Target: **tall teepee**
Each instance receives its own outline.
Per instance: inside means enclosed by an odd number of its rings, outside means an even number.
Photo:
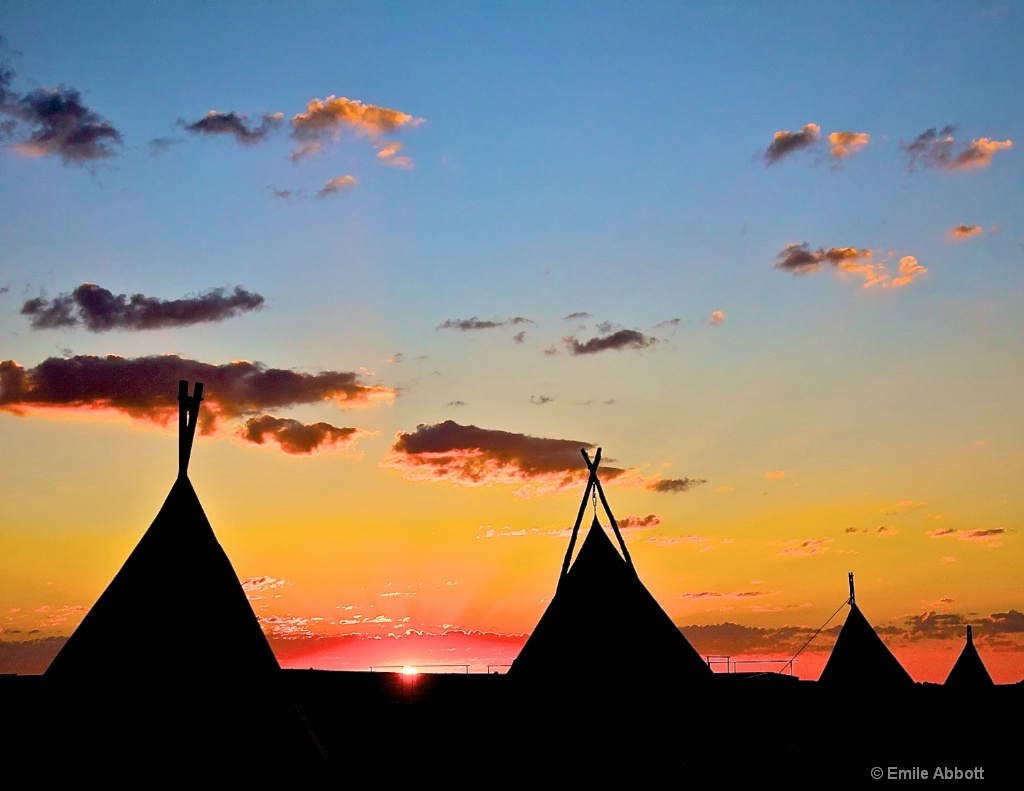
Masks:
[[[710,669],[640,580],[599,481],[597,473],[601,452],[599,448],[593,462],[583,450],[589,472],[589,478],[570,540],[555,593],[546,610],[509,671],[510,676],[527,677],[582,675],[611,679],[618,675],[669,674],[677,682],[711,677]],[[592,493],[598,494],[618,542],[617,550],[595,516],[575,561],[572,557],[582,519]]]
[[[834,689],[889,689],[910,688],[914,683],[911,677],[883,642],[856,604],[853,574],[849,573],[850,596],[848,601],[850,611],[819,679],[819,683]]]
[[[230,562],[212,530],[187,473],[203,388],[198,382],[193,397],[188,396],[188,383],[179,382],[179,474],[155,519],[127,560],[48,668],[46,675],[53,678],[125,678],[144,675],[169,681],[199,675],[229,674],[231,678],[254,678],[278,671],[279,667]]]

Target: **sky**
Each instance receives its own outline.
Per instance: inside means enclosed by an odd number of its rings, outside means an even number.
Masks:
[[[579,450],[603,448],[603,485],[641,578],[700,654],[788,660],[844,602],[852,570],[860,607],[916,681],[943,682],[972,623],[979,652],[998,683],[1024,679],[1024,597],[1021,590],[1024,449],[1022,271],[1024,8],[1014,3],[368,3],[76,3],[0,3],[0,494],[0,672],[41,672],[111,579],[157,513],[177,473],[176,381],[204,381],[207,392],[188,474],[283,666],[347,669],[414,664],[481,670],[510,663],[551,599],[587,475]],[[842,610],[794,663],[797,676],[817,678],[844,617]],[[197,612],[154,612],[151,625],[187,639]],[[629,640],[629,623],[607,623],[610,637]],[[188,586],[188,569],[165,584]]]

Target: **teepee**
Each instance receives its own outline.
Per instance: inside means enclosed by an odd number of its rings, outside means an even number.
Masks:
[[[228,558],[216,538],[187,473],[204,386],[197,382],[194,396],[188,396],[188,382],[179,382],[179,464],[177,478],[158,514],[129,557],[46,671],[50,678],[122,678],[150,676],[164,680],[223,674],[236,679],[261,677],[280,669]]]
[[[972,690],[983,687],[992,687],[994,683],[985,666],[974,644],[972,627],[967,625],[966,642],[960,655],[951,670],[944,684],[947,688],[962,690]]]
[[[589,469],[588,481],[572,533],[554,596],[509,671],[510,676],[527,677],[581,675],[609,678],[616,676],[657,674],[670,676],[677,682],[708,679],[713,673],[641,581],[605,496],[597,474],[601,453],[599,448],[592,463],[584,449],[583,456]],[[619,545],[616,549],[596,515],[574,562],[572,558],[583,516],[592,493],[598,494]]]
[[[889,689],[908,688],[913,686],[913,680],[877,634],[859,608],[856,602],[853,575],[852,571],[849,575],[850,596],[848,600],[850,611],[819,679],[819,683],[834,689],[862,689],[869,688]]]

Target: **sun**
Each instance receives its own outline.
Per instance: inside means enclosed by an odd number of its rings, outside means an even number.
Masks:
[[[415,667],[407,666],[403,666],[401,672],[402,675],[411,676],[419,675],[419,671]]]

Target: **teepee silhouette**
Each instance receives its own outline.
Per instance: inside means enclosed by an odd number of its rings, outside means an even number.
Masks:
[[[960,690],[972,690],[983,687],[992,687],[994,683],[977,650],[974,643],[972,626],[968,625],[966,629],[966,642],[959,657],[953,666],[944,684],[948,688]]]
[[[670,674],[676,683],[710,678],[711,670],[641,581],[606,498],[597,473],[602,453],[599,447],[592,463],[585,450],[581,451],[590,472],[554,596],[509,671],[510,676],[527,677],[577,675],[611,678],[617,675]],[[599,496],[618,543],[616,550],[596,515],[574,562],[572,557],[587,504],[593,493]]]
[[[157,674],[168,680],[200,674],[230,673],[232,677],[257,678],[280,669],[228,558],[216,538],[187,473],[203,389],[202,383],[196,383],[194,396],[189,397],[187,381],[179,382],[179,464],[177,478],[158,514],[129,557],[45,672],[50,678],[99,678]]]
[[[911,687],[914,681],[877,634],[856,603],[853,572],[849,576],[850,596],[848,600],[850,611],[819,679],[821,685],[838,689],[857,689],[872,688],[889,689]]]

